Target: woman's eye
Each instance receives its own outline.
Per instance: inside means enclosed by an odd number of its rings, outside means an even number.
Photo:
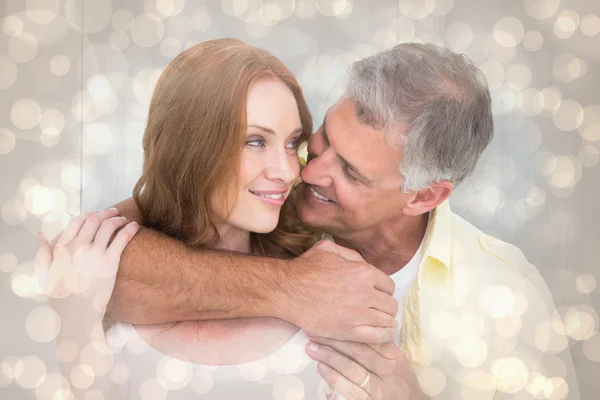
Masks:
[[[254,140],[250,140],[246,142],[247,145],[255,147],[263,147],[264,145],[264,140],[260,139],[256,139]]]
[[[291,141],[290,141],[286,147],[290,149],[296,149],[298,147],[299,143],[299,139],[295,139]]]

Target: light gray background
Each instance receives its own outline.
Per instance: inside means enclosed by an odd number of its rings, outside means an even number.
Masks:
[[[566,322],[584,400],[598,397],[600,370],[600,336],[597,332],[600,295],[596,285],[600,247],[599,189],[600,175],[600,2],[589,0],[454,0],[326,0],[185,0],[4,0],[0,6],[0,247],[0,337],[0,392],[3,398],[35,398],[35,387],[47,373],[37,367],[52,358],[46,344],[31,340],[47,323],[30,312],[44,300],[36,294],[33,263],[36,231],[40,229],[50,236],[57,234],[72,213],[104,208],[129,196],[141,170],[141,140],[152,87],[161,70],[180,51],[197,42],[220,37],[235,37],[271,51],[293,70],[303,87],[317,126],[328,108],[343,93],[345,69],[352,61],[404,41],[433,41],[467,54],[485,71],[492,89],[497,136],[483,156],[474,175],[457,190],[451,201],[454,211],[487,232],[519,246],[544,275],[563,317],[572,308]],[[54,370],[49,361],[45,371]]]

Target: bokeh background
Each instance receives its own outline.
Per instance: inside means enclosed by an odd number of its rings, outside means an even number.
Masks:
[[[50,343],[56,334],[56,318],[45,306],[34,271],[35,240],[38,229],[50,237],[57,234],[73,214],[107,207],[129,196],[142,168],[141,142],[152,89],[163,67],[181,51],[198,42],[219,37],[235,37],[271,51],[292,69],[303,87],[316,122],[343,93],[347,66],[353,61],[406,41],[434,42],[466,54],[486,73],[493,96],[496,134],[473,176],[459,187],[451,201],[454,211],[490,234],[518,245],[547,281],[565,325],[584,400],[597,398],[600,387],[600,336],[598,332],[600,235],[600,2],[596,0],[108,0],[3,0],[0,4],[0,394],[3,399],[62,399],[63,394],[52,391],[56,356]],[[549,380],[535,399],[558,399]]]

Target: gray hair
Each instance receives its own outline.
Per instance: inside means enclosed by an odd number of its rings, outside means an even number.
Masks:
[[[389,143],[399,147],[403,152],[403,159],[399,168],[405,179],[401,190],[418,190],[445,179],[457,185],[473,171],[480,156],[493,137],[493,121],[491,109],[491,99],[486,79],[483,73],[465,56],[432,44],[406,43],[354,63],[350,68],[346,96],[354,102],[359,120],[363,123],[385,131]]]

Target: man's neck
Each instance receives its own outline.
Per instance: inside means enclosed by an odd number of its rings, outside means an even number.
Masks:
[[[390,276],[405,266],[415,255],[425,235],[429,217],[429,213],[415,217],[400,216],[365,230],[342,236],[333,236],[336,244],[353,249],[359,252],[365,260]]]

